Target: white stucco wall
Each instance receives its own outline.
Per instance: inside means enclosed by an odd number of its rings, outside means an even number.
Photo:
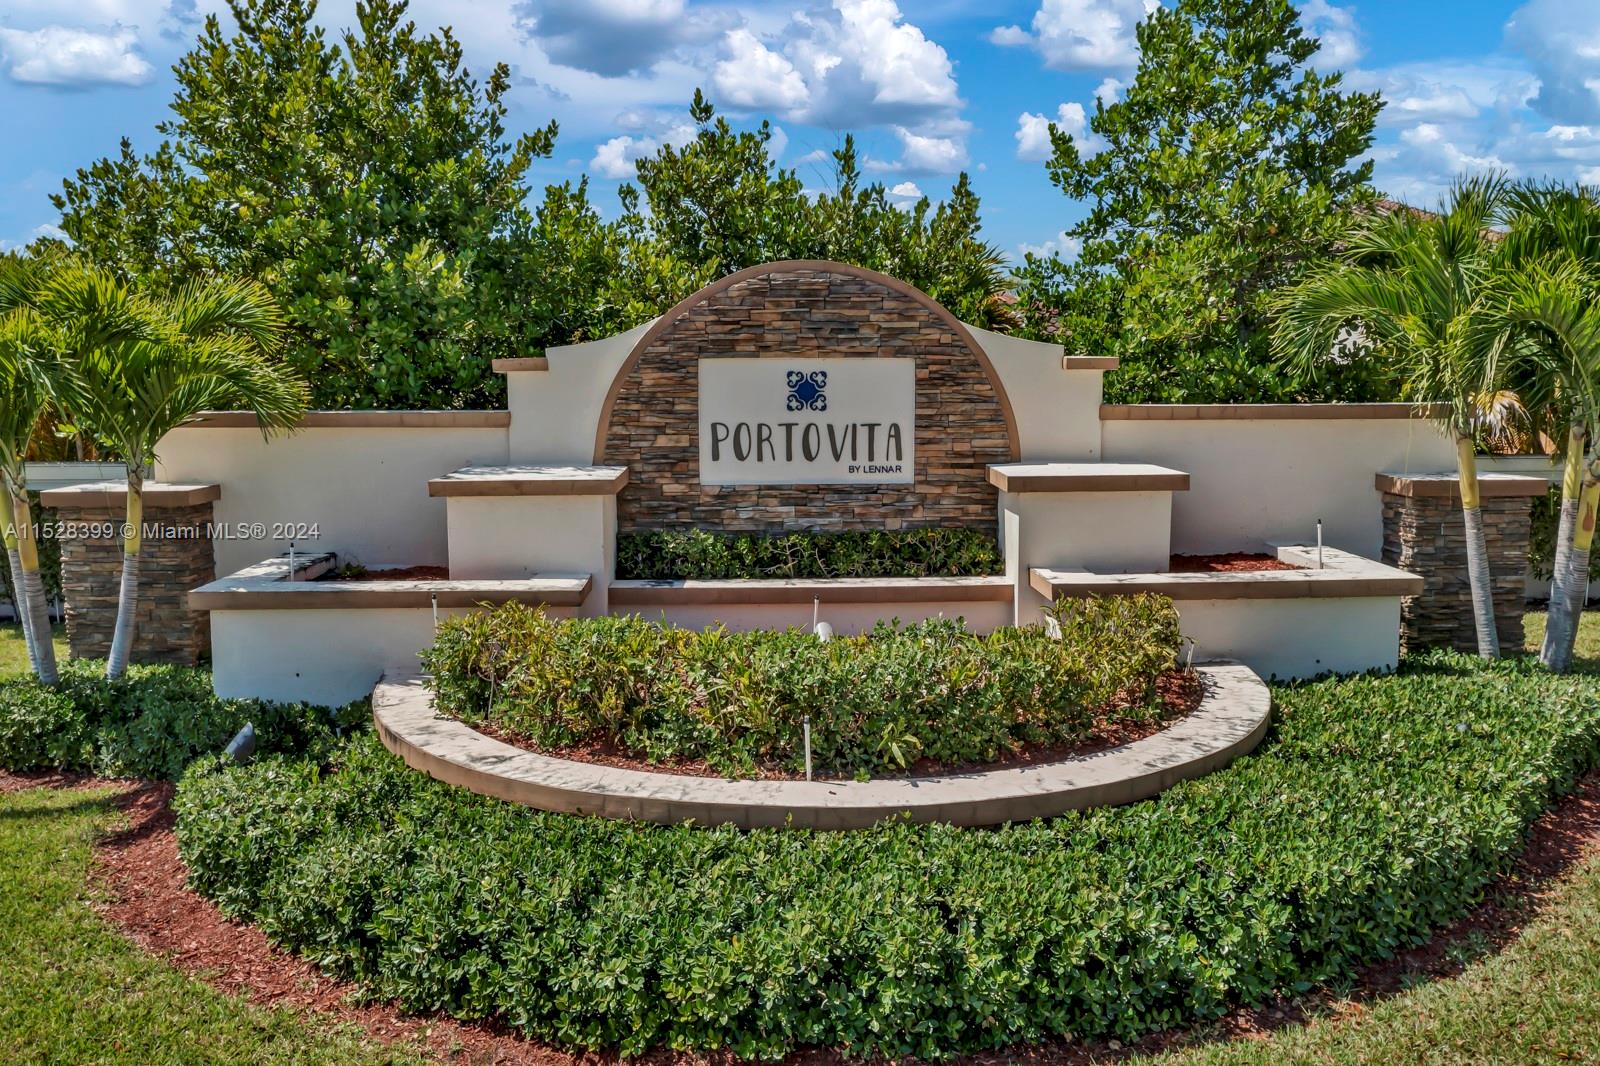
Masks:
[[[1007,571],[1015,586],[1015,620],[1020,623],[1034,622],[1048,601],[1031,587],[1029,570],[1036,568],[1121,573],[1161,571],[1167,568],[1174,497],[1184,494],[1163,491],[1000,493],[1000,535]]]
[[[601,410],[614,378],[634,346],[656,320],[649,321],[625,333],[597,341],[547,349],[548,371],[507,373],[508,407],[512,414],[508,455],[513,463],[592,464]]]
[[[262,610],[215,610],[210,612],[213,644],[213,686],[218,695],[335,706],[368,696],[381,675],[404,676],[418,672],[420,652],[434,640],[432,608],[370,608],[366,609]],[[552,616],[564,617],[572,613],[566,608],[545,608]],[[463,610],[440,610],[440,618],[463,614]]]
[[[503,428],[387,428],[313,427],[267,442],[257,429],[197,427],[180,429],[163,440],[158,448],[157,479],[172,482],[214,482],[222,485],[222,498],[213,506],[216,522],[233,527],[240,523],[315,523],[320,534],[316,541],[296,540],[297,550],[334,551],[367,565],[444,565],[447,561],[445,500],[428,497],[427,480],[471,464],[505,465],[508,432]],[[217,574],[226,574],[288,549],[288,540],[267,538],[215,540]]]
[[[616,539],[616,501],[613,495],[543,496],[515,497],[451,497],[447,502],[450,571],[452,579],[520,579],[542,574],[590,574],[593,583],[581,611],[585,616],[606,613],[607,590],[614,571]]]
[[[1099,407],[1102,397],[1103,371],[1062,369],[1062,346],[1006,336],[968,325],[969,330],[988,357],[1006,393],[1017,421],[1022,461],[1093,461],[1100,454]]]
[[[1177,601],[1182,633],[1196,642],[1195,661],[1222,658],[1239,660],[1265,678],[1291,679],[1312,677],[1327,672],[1346,673],[1393,669],[1398,663],[1398,632],[1401,602],[1399,597],[1199,600]]]
[[[1182,420],[1109,420],[1102,423],[1104,462],[1156,462],[1191,474],[1190,491],[1173,495],[1172,552],[1203,553],[1263,549],[1272,541],[1309,542],[1315,535],[1315,521],[1323,520],[1325,543],[1374,559],[1381,553],[1381,497],[1374,487],[1374,475],[1381,471],[1426,472],[1454,469],[1454,447],[1429,424],[1415,419]]]

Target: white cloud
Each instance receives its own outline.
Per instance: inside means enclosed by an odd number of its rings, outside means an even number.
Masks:
[[[1003,46],[1030,46],[1038,50],[1048,68],[1066,71],[1131,70],[1137,63],[1136,25],[1160,4],[1157,0],[1041,0],[1027,31],[1016,25],[999,26],[988,35],[991,43]]]
[[[694,126],[684,123],[671,127],[658,136],[617,135],[598,145],[589,165],[590,169],[603,177],[613,179],[630,179],[636,174],[634,163],[639,159],[652,155],[664,145],[679,147],[693,140],[697,132]]]
[[[908,199],[913,201],[921,199],[924,195],[921,189],[913,182],[908,180],[899,183],[887,190],[892,197],[903,199]]]
[[[799,111],[809,102],[810,94],[805,81],[787,58],[768,48],[747,29],[740,28],[728,32],[723,39],[726,56],[713,70],[713,83],[722,102],[739,108],[784,111]]]
[[[1313,65],[1325,71],[1341,70],[1351,66],[1363,56],[1364,50],[1353,14],[1350,10],[1333,6],[1324,0],[1304,0],[1301,9],[1301,24],[1308,34],[1320,38],[1321,48],[1312,60]]]
[[[1049,158],[1053,152],[1049,132],[1050,120],[1046,115],[1023,112],[1019,117],[1015,138],[1017,142],[1017,158],[1026,161],[1041,161]],[[1100,150],[1104,143],[1088,131],[1088,117],[1083,106],[1075,101],[1060,104],[1053,123],[1063,132],[1071,135],[1079,145],[1080,151],[1092,153]]]
[[[1578,181],[1586,185],[1596,186],[1600,186],[1600,166],[1580,168],[1576,174]]]
[[[945,174],[957,172],[969,163],[964,137],[924,135],[904,127],[894,127],[894,132],[901,145],[901,158],[893,161],[867,159],[866,166],[872,170],[924,175]]]
[[[959,117],[964,106],[947,52],[905,17],[894,0],[834,0],[831,8],[798,11],[784,24],[763,35],[745,26],[726,32],[722,39],[722,57],[712,72],[718,100],[740,110],[772,111],[784,120],[832,129],[890,127],[904,147],[901,160],[877,163],[879,169],[940,173],[965,165],[967,123]]]
[[[1072,237],[1063,231],[1054,238],[1038,244],[1022,243],[1018,246],[1019,257],[1031,255],[1043,258],[1060,257],[1065,263],[1075,261],[1082,252],[1082,242],[1080,238]]]
[[[1094,92],[1094,97],[1107,107],[1119,100],[1123,91],[1126,87],[1125,83],[1113,77],[1106,77],[1097,87]]]
[[[138,85],[149,81],[153,73],[151,65],[139,54],[137,36],[132,30],[120,28],[110,33],[100,33],[57,25],[30,31],[0,27],[0,52],[4,52],[9,76],[15,81],[31,84],[66,87],[82,87],[107,84]]]
[[[1506,41],[1528,58],[1540,87],[1531,101],[1531,107],[1549,119],[1566,123],[1600,123],[1600,6],[1589,0],[1534,0],[1515,10],[1506,26]]]
[[[714,39],[730,20],[731,13],[713,10],[689,9],[684,0],[533,0],[518,7],[524,29],[553,63],[614,78],[650,69],[684,44],[701,43]]]

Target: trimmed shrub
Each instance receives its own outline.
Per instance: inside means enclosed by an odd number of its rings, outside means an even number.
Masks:
[[[1053,639],[1042,625],[1006,628],[984,636],[969,633],[959,619],[877,625],[869,634],[821,642],[805,630],[701,631],[664,626],[635,616],[556,620],[518,603],[442,621],[434,645],[422,656],[439,709],[472,724],[491,723],[547,750],[602,740],[647,761],[703,760],[722,774],[748,774],[765,768],[803,770],[802,718],[810,717],[814,762],[819,771],[866,774],[903,769],[920,758],[941,764],[990,761],[1022,747],[1074,743],[1090,735],[1097,713],[1144,719],[1160,712],[1153,698],[1156,677],[1174,667],[1179,635],[1177,612],[1165,597],[1138,596],[1061,602],[1051,611],[1062,636]]]
[[[1525,662],[1488,663],[1440,653],[1396,673],[1278,688],[1274,730],[1254,755],[1139,804],[989,830],[898,824],[840,833],[659,827],[539,812],[475,795],[410,770],[368,736],[352,741],[331,771],[281,757],[238,769],[210,759],[193,767],[177,791],[177,836],[194,885],[232,915],[259,923],[274,940],[410,1009],[501,1019],[533,1037],[581,1047],[729,1049],[741,1056],[774,1056],[812,1044],[865,1054],[943,1056],[1061,1035],[1129,1038],[1347,976],[1357,967],[1417,943],[1464,911],[1520,848],[1529,822],[1600,755],[1600,687],[1593,678],[1554,677]]]
[[[0,680],[0,767],[12,770],[63,769],[90,771],[106,776],[176,779],[195,756],[219,752],[246,722],[254,723],[258,751],[326,757],[342,730],[362,727],[368,720],[365,701],[338,710],[249,700],[223,700],[214,695],[209,671],[189,667],[135,665],[119,681],[106,681],[102,662],[81,660],[64,663],[59,687],[49,688],[28,677]]]
[[[617,538],[617,577],[623,579],[683,580],[884,577],[974,576],[1004,573],[1003,561],[993,532],[976,528],[953,527],[881,531],[840,531],[781,534],[718,534],[700,530],[657,530],[623,533]]]

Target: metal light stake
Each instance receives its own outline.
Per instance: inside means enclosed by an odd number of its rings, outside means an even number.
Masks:
[[[438,598],[437,593],[431,593],[430,595],[432,610],[432,621],[434,630],[436,631],[439,623],[438,612]]]
[[[1320,570],[1324,568],[1323,557],[1323,524],[1321,519],[1319,518],[1316,523],[1317,568]]]
[[[809,715],[804,715],[802,721],[803,739],[805,762],[805,779],[811,782],[813,774]]]

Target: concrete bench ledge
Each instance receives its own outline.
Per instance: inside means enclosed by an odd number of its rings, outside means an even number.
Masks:
[[[1206,692],[1200,709],[1157,734],[1125,745],[1048,764],[961,774],[868,781],[731,780],[632,770],[541,755],[492,739],[434,711],[430,694],[419,677],[379,682],[373,694],[373,715],[383,744],[411,765],[437,779],[485,795],[545,810],[665,824],[735,825],[744,828],[859,829],[893,817],[977,827],[1049,817],[1071,810],[1133,802],[1153,796],[1179,781],[1209,774],[1256,747],[1269,726],[1271,694],[1256,673],[1236,663],[1200,665]]]
[[[1323,569],[1316,569],[1316,546],[1288,545],[1276,547],[1278,559],[1309,569],[1224,572],[1142,573],[1101,573],[1034,567],[1030,572],[1030,585],[1049,599],[1155,593],[1179,600],[1281,599],[1404,596],[1422,593],[1423,577],[1337,549],[1323,548]]]
[[[428,494],[433,497],[478,497],[556,495],[615,495],[628,481],[628,468],[621,466],[528,466],[467,466],[428,482]]]
[[[826,604],[859,603],[1009,602],[1015,593],[1010,579],[1003,575],[968,577],[709,580],[623,580],[610,583],[608,601],[613,606],[727,605],[802,604],[818,600]]]
[[[1141,491],[1187,491],[1190,486],[1190,474],[1181,471],[1145,463],[1058,462],[1054,463],[1018,463],[988,466],[988,481],[1002,491],[1016,493]]]
[[[358,580],[317,581],[337,560],[331,553],[295,556],[292,581],[287,555],[271,558],[189,592],[188,605],[195,610],[226,610],[431,608],[436,598],[440,608],[468,608],[483,604],[521,603],[568,607],[582,605],[593,582],[589,574],[551,574],[522,579],[384,579],[380,568],[369,572],[372,576]]]

